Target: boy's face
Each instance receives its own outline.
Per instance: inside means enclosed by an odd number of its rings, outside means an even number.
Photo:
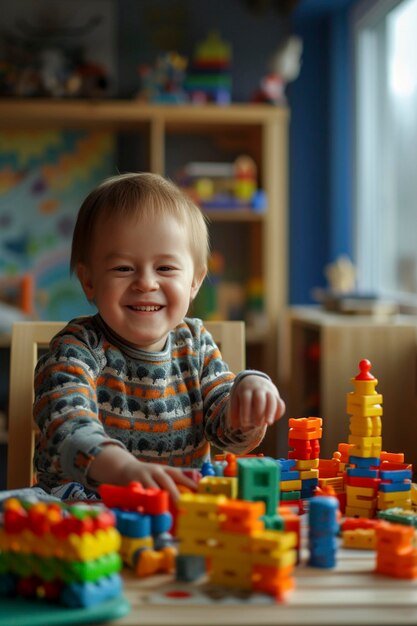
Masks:
[[[194,264],[190,250],[189,237],[186,228],[170,215],[161,219],[131,220],[110,218],[96,225],[88,264],[80,264],[77,269],[78,276],[87,298],[94,301],[103,319],[115,333],[129,343],[148,351],[160,351],[164,347],[169,331],[181,322],[187,312],[190,302],[196,295],[204,276],[194,276]]]

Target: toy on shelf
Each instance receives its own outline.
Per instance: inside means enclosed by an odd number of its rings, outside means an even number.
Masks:
[[[295,80],[299,76],[301,65],[301,60],[303,49],[303,41],[297,36],[289,36],[281,44],[271,58],[269,65],[269,73],[261,78],[259,90],[253,96],[253,101],[258,102],[265,102],[276,105],[286,105],[285,87],[288,83]]]
[[[189,162],[177,176],[177,182],[182,189],[189,194],[191,198],[205,210],[218,209],[228,210],[239,209],[249,209],[255,212],[265,212],[267,203],[264,192],[257,187],[257,167],[255,161],[248,155],[239,155],[233,162]]]
[[[328,311],[344,314],[351,314],[388,316],[399,312],[399,307],[398,303],[381,297],[375,293],[364,292],[357,289],[356,284],[356,277],[357,271],[350,258],[346,255],[340,255],[335,261],[326,265],[324,269],[324,274],[328,283],[327,289],[317,288],[313,289],[313,297]]]
[[[0,530],[0,595],[16,595],[28,598],[37,598],[60,603],[69,607],[89,607],[122,595],[122,582],[120,577],[121,561],[119,554],[120,536],[115,527],[115,519],[113,513],[100,505],[90,506],[36,503],[28,503],[12,498],[4,502],[3,526]]]
[[[168,52],[158,56],[153,67],[149,65],[141,65],[139,68],[139,74],[141,81],[141,88],[137,96],[139,100],[143,100],[150,102],[176,104],[181,104],[187,101],[188,97],[184,90],[184,83],[186,68],[188,62],[186,58],[175,52]]]
[[[193,103],[202,104],[209,102],[213,102],[224,105],[231,102],[232,93],[231,72],[231,60],[232,56],[231,45],[223,40],[220,36],[218,32],[210,32],[206,39],[198,44],[184,83],[184,87]]]

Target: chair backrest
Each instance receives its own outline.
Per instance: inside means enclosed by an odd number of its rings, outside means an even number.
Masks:
[[[32,408],[34,397],[33,385],[34,369],[38,359],[38,349],[47,347],[52,337],[64,327],[65,322],[17,322],[13,325],[11,343],[9,394],[8,429],[8,450],[7,489],[17,489],[27,487],[33,484],[33,465],[34,445],[36,430],[33,420]],[[224,360],[229,366],[231,371],[238,372],[245,368],[245,327],[243,322],[235,321],[217,321],[215,322],[205,322],[205,326],[209,331],[220,348]]]

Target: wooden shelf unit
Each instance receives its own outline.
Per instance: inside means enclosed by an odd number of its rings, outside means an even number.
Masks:
[[[287,251],[288,229],[287,223],[288,131],[288,110],[282,107],[252,104],[233,104],[229,106],[206,105],[202,106],[186,105],[167,105],[147,104],[130,100],[98,100],[0,99],[0,129],[19,130],[60,129],[106,129],[116,132],[140,133],[146,137],[148,170],[172,177],[171,172],[167,171],[167,139],[192,134],[205,137],[207,142],[215,140],[226,155],[242,145],[241,153],[248,153],[255,159],[258,169],[259,182],[267,197],[267,209],[263,214],[244,209],[239,210],[231,209],[206,211],[212,224],[229,222],[250,229],[250,244],[249,255],[257,272],[260,268],[264,289],[264,305],[267,323],[261,339],[264,356],[264,367],[273,377],[277,378],[277,337],[280,317],[287,303],[287,280],[288,270]],[[259,337],[259,332],[249,329],[248,336]]]
[[[361,359],[369,359],[372,364],[372,374],[378,379],[377,392],[383,395],[382,437],[383,449],[392,452],[405,452],[405,461],[416,464],[417,449],[417,317],[402,315],[382,317],[329,313],[315,307],[293,307],[288,314],[290,341],[290,394],[288,410],[289,417],[319,416],[323,418],[323,437],[321,445],[322,458],[330,458],[340,442],[348,442],[349,430],[349,416],[346,410],[346,394],[353,390],[352,380],[359,372],[358,364]]]

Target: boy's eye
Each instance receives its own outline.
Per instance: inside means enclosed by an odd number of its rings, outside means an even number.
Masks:
[[[127,272],[132,271],[132,268],[128,266],[118,266],[114,268],[113,267],[114,271],[121,272]]]
[[[163,265],[158,267],[158,271],[165,272],[174,271],[172,270],[176,269],[171,266],[167,266]]]

